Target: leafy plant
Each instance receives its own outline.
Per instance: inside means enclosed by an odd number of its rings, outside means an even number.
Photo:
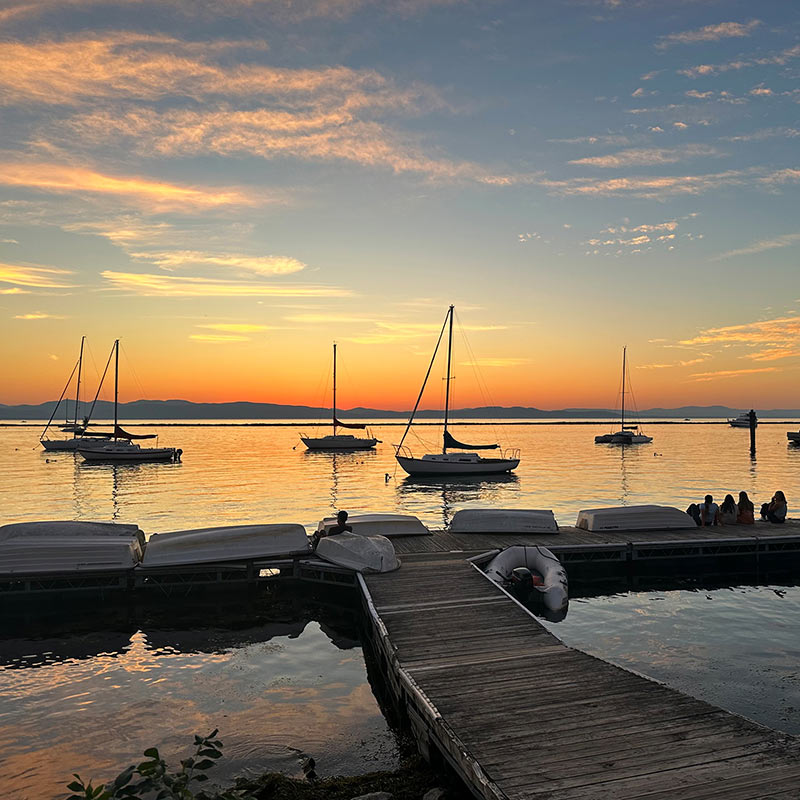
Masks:
[[[208,781],[207,771],[215,766],[218,759],[222,757],[222,742],[215,738],[219,730],[215,730],[206,737],[194,736],[195,753],[180,762],[182,768],[175,772],[171,771],[155,746],[144,751],[145,760],[124,770],[110,783],[93,786],[91,780],[87,783],[77,774],[72,774],[75,779],[66,786],[72,793],[67,800],[157,800],[254,800],[251,795],[240,789],[230,789],[208,794],[199,789],[195,794],[195,785]]]

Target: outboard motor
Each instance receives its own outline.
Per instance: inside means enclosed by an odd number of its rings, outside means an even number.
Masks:
[[[516,567],[511,571],[510,582],[510,593],[518,600],[524,603],[528,600],[533,590],[534,584],[534,580],[531,570],[526,567]]]

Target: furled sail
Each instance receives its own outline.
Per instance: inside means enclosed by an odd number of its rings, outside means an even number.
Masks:
[[[158,436],[155,434],[147,434],[143,435],[139,434],[134,434],[127,432],[117,425],[114,434],[116,438],[119,438],[131,440],[152,439]]]
[[[345,423],[335,418],[334,423],[336,426],[351,429],[366,429],[366,424],[356,423]]]
[[[497,444],[486,444],[482,445],[466,444],[458,441],[447,431],[444,432],[444,444],[445,448],[456,448],[470,450],[481,450],[496,449],[500,446]]]

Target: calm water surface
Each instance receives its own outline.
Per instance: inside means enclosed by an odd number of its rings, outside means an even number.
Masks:
[[[402,427],[376,425],[374,431],[383,442],[375,452],[347,454],[307,453],[299,442],[299,428],[210,425],[157,428],[161,444],[183,448],[183,464],[87,465],[71,454],[45,454],[38,445],[38,427],[0,427],[0,523],[42,519],[112,520],[138,523],[146,534],[211,525],[283,521],[303,523],[310,528],[333,510],[412,513],[438,529],[459,509],[473,507],[552,508],[562,524],[572,524],[580,508],[650,502],[684,507],[709,492],[717,496],[745,489],[755,501],[767,500],[778,487],[786,493],[792,517],[800,505],[800,448],[787,446],[785,432],[799,424],[759,426],[757,459],[750,459],[748,432],[710,424],[649,425],[654,443],[630,448],[595,445],[592,437],[611,428],[601,425],[455,426],[454,435],[470,441],[500,441],[522,448],[522,465],[513,475],[491,480],[411,480],[396,468],[390,443],[398,441]],[[78,621],[51,632],[4,628],[0,634],[0,783],[20,797],[55,798],[73,770],[105,778],[126,765],[145,747],[158,743],[169,757],[182,753],[192,734],[219,727],[227,749],[223,776],[271,768],[297,775],[302,754],[313,754],[322,774],[353,773],[396,766],[399,748],[372,694],[356,629],[331,622],[329,611],[299,607],[276,620],[263,608],[202,623]],[[743,587],[730,590],[641,592],[572,601],[566,621],[550,626],[564,641],[776,728],[799,734],[800,588]],[[408,443],[417,452],[431,451],[437,429],[424,427]]]

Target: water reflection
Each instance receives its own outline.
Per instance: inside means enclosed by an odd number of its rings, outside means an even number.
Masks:
[[[329,508],[334,511],[339,510],[340,492],[340,481],[355,476],[359,469],[370,469],[377,457],[375,450],[363,450],[350,452],[331,450],[306,450],[303,454],[304,460],[316,464],[318,469],[320,464],[328,463],[330,477]]]
[[[512,473],[498,475],[446,477],[424,476],[408,476],[398,483],[396,489],[398,506],[406,509],[410,501],[417,505],[421,500],[430,507],[436,506],[441,514],[443,529],[448,527],[455,512],[461,508],[471,505],[479,506],[514,507],[514,500],[519,497],[519,477]]]

